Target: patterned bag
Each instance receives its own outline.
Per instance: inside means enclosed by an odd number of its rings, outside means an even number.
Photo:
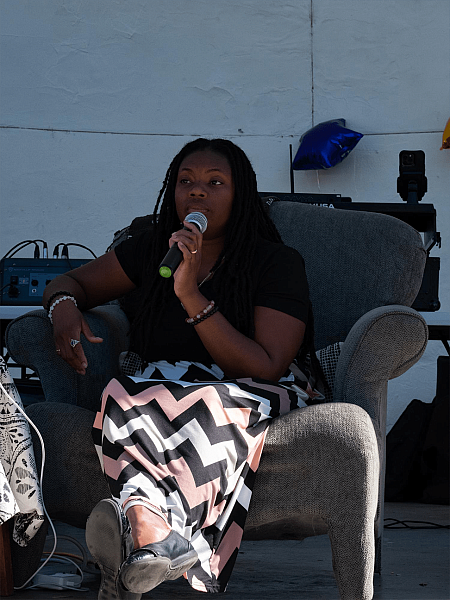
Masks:
[[[28,542],[35,536],[44,521],[44,512],[43,503],[35,461],[29,426],[28,422],[11,398],[23,409],[22,403],[16,387],[3,358],[0,357],[0,504],[0,525],[14,517],[13,539],[19,546],[27,546]]]

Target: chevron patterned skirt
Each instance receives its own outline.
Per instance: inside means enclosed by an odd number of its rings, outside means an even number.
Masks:
[[[302,405],[296,393],[279,384],[254,379],[220,380],[220,374],[203,365],[184,362],[173,365],[166,363],[152,363],[142,375],[146,377],[124,376],[112,380],[104,390],[101,406],[94,423],[93,438],[113,496],[121,505],[130,496],[145,497],[165,513],[173,529],[192,542],[200,560],[186,575],[191,586],[197,590],[215,593],[225,591],[240,545],[256,472],[263,447],[266,429],[270,419]]]

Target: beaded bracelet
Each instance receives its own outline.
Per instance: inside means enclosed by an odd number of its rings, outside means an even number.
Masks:
[[[75,297],[66,295],[61,297],[54,301],[49,310],[48,313],[49,318],[51,323],[53,324],[52,315],[52,313],[55,307],[61,302],[67,300],[71,300],[75,305],[77,308],[77,303]]]
[[[195,325],[199,323],[207,318],[216,312],[219,308],[215,306],[215,303],[213,299],[208,306],[204,308],[201,312],[193,317],[186,318],[185,320],[187,324]]]
[[[46,308],[47,312],[48,313],[49,313],[50,307],[53,300],[58,296],[67,295],[72,296],[72,293],[68,291],[58,291],[53,294],[52,294],[48,300]]]
[[[218,311],[218,307],[214,307],[211,311],[206,314],[207,315],[202,316],[194,322],[191,324],[195,326],[208,318],[214,314]]]

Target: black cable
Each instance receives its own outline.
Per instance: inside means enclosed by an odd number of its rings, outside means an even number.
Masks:
[[[384,528],[389,529],[446,529],[450,529],[450,525],[443,525],[435,523],[421,521],[405,520],[401,520],[390,518],[386,518],[384,521]],[[409,525],[410,523],[416,525],[422,525],[418,527]],[[386,521],[392,521],[392,523],[386,523]]]
[[[25,240],[21,242],[20,242],[14,246],[5,254],[1,260],[8,258],[10,258],[13,256],[18,252],[23,249],[27,246],[34,243],[38,250],[40,248],[39,247],[37,243],[38,240]],[[14,250],[13,254],[9,254]]]
[[[11,248],[7,252],[2,258],[2,260],[8,257],[8,254],[16,248],[21,245],[24,244],[25,246],[31,243],[33,243],[32,240],[26,240],[20,242]]]
[[[45,253],[46,255],[47,246],[47,242],[44,240],[40,239],[36,239],[32,241],[36,244],[34,255],[34,258],[40,258],[40,254],[39,247],[37,243],[37,242],[41,242],[43,245],[43,258],[46,258]]]
[[[18,243],[7,251],[7,253],[0,260],[10,258],[30,244],[35,244],[34,258],[40,258],[40,251],[39,246],[37,242],[41,242],[43,245],[43,258],[48,258],[45,255],[47,250],[48,254],[48,246],[46,241],[41,239],[37,239],[33,240],[29,239],[30,240],[24,240]],[[59,248],[61,246],[63,246],[63,253],[65,249],[67,256],[63,257],[68,259],[68,246],[77,246],[87,250],[92,254],[94,258],[98,258],[92,250],[86,246],[81,244],[75,243],[59,243],[54,247],[53,254],[53,258],[58,258]],[[9,253],[13,252],[13,254]]]
[[[35,244],[34,258],[40,258],[40,251],[39,246],[37,242],[41,242],[43,245],[43,258],[46,258],[45,254],[48,249],[47,242],[41,239],[37,239],[33,240],[25,240],[19,243],[14,246],[3,256],[2,260],[6,258],[11,258],[15,254],[30,244]],[[14,253],[9,256],[8,255],[12,252]],[[15,252],[12,251],[15,250]]]
[[[63,245],[65,246],[63,247],[67,248],[70,246],[75,246],[80,247],[87,250],[92,254],[94,258],[97,258],[96,254],[89,248],[88,247],[81,244],[75,243],[68,243]]]
[[[53,252],[53,257],[54,259],[58,259],[59,255],[59,247],[65,244],[61,243],[57,243],[59,244],[55,245]]]
[[[94,258],[97,258],[96,254],[89,248],[88,247],[81,244],[75,243],[58,243],[55,247],[53,251],[53,257],[58,258],[59,251],[59,247],[62,245],[63,249],[61,253],[61,258],[65,258],[68,259],[68,247],[71,246],[77,246],[83,248],[87,250],[92,254]]]
[[[56,258],[58,257],[59,247],[62,246],[62,248],[60,260],[66,260],[70,270],[74,269],[70,260],[68,248],[70,246],[75,246],[83,248],[87,250],[96,258],[98,258],[93,251],[89,248],[81,244],[75,243],[60,243],[55,246],[53,253],[53,257]]]

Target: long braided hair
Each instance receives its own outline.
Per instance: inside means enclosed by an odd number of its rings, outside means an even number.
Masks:
[[[211,151],[224,157],[230,165],[235,193],[230,217],[227,226],[223,251],[213,268],[216,299],[224,316],[243,334],[252,337],[254,326],[252,297],[253,293],[251,271],[258,237],[274,242],[282,243],[281,237],[265,209],[257,190],[256,175],[248,158],[242,150],[229,140],[199,138],[186,144],[174,158],[168,169],[154,209],[152,232],[149,236],[147,253],[148,259],[140,305],[131,327],[132,346],[139,355],[145,357],[152,343],[152,331],[159,322],[168,300],[173,293],[173,282],[155,274],[167,250],[167,241],[173,232],[181,227],[175,204],[175,188],[180,166],[187,156],[198,151]],[[312,347],[314,333],[311,309],[300,355],[305,354],[305,350]]]

